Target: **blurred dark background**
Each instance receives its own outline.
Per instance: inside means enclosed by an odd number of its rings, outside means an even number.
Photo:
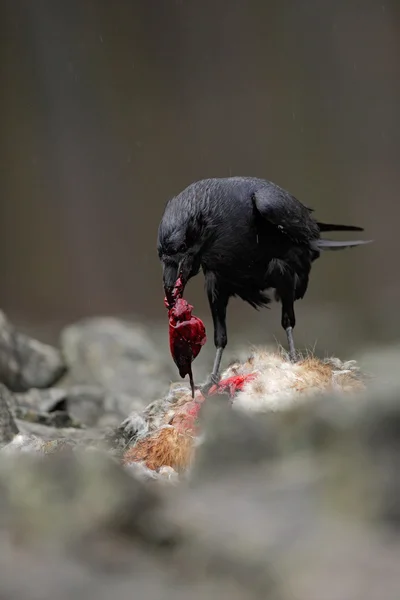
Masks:
[[[322,353],[349,353],[365,344],[397,340],[399,329],[400,282],[398,275],[400,205],[398,200],[400,133],[400,3],[396,0],[382,2],[371,0],[220,0],[118,0],[4,0],[0,3],[1,87],[0,268],[2,309],[20,325],[50,330],[83,316],[103,314],[121,315],[166,325],[160,268],[156,251],[157,226],[166,200],[194,180],[212,176],[253,175],[271,179],[314,208],[321,220],[363,225],[374,245],[340,253],[327,253],[315,264],[306,300],[297,303],[297,341]],[[249,342],[284,340],[278,307],[257,312],[237,299],[229,307],[229,332]],[[188,286],[187,298],[195,304],[195,313],[210,322],[201,275]]]

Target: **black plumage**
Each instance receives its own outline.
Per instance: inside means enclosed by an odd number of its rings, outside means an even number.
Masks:
[[[276,300],[282,304],[281,323],[287,334],[290,356],[295,361],[295,351],[292,332],[295,325],[294,301],[304,297],[307,290],[312,263],[320,256],[321,250],[336,250],[369,243],[361,240],[344,242],[320,239],[321,232],[334,231],[364,231],[361,227],[320,223],[314,218],[313,211],[283,189],[269,181],[253,177],[231,177],[206,179],[195,182],[167,202],[158,230],[158,253],[163,265],[163,279],[165,292],[168,299],[179,274],[184,285],[202,269],[205,276],[206,288],[214,325],[214,341],[217,351],[213,370],[206,386],[218,380],[221,357],[227,342],[226,313],[229,297],[238,296],[255,308],[267,305],[271,300],[267,290],[273,289]]]

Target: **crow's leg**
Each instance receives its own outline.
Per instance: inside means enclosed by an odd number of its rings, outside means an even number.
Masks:
[[[219,290],[217,292],[214,286],[207,285],[207,291],[213,321],[214,331],[214,344],[216,348],[216,353],[213,368],[211,373],[204,384],[201,389],[202,393],[206,394],[213,385],[218,383],[220,379],[220,368],[223,352],[227,344],[226,312],[229,298],[228,295]]]
[[[294,283],[292,278],[288,280],[286,285],[283,289],[277,290],[281,300],[282,309],[281,324],[286,333],[288,343],[290,360],[296,363],[296,354],[293,336],[293,332],[296,322],[294,307],[295,296],[294,293]]]
[[[224,348],[222,346],[218,346],[216,349],[216,353],[214,361],[212,373],[211,373],[210,377],[213,382],[214,383],[218,383],[220,378],[219,377],[220,367]]]
[[[296,362],[297,359],[296,354],[293,335],[293,327],[289,325],[289,326],[285,327],[285,329],[287,337],[289,349],[289,355],[291,362]]]

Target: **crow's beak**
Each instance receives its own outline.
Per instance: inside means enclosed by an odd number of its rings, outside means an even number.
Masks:
[[[165,294],[168,302],[172,307],[173,300],[172,293],[176,283],[178,276],[178,271],[179,267],[177,263],[171,262],[165,263],[164,261],[163,266],[163,282]]]
[[[182,257],[180,261],[163,262],[163,279],[165,295],[169,304],[172,305],[173,300],[172,293],[178,278],[180,276],[182,284],[181,290],[183,292],[189,279],[198,273],[200,267],[200,263],[193,254],[188,253]]]

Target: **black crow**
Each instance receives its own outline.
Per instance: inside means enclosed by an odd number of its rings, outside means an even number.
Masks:
[[[163,266],[163,281],[166,296],[169,300],[179,274],[184,285],[202,269],[204,273],[207,293],[213,321],[216,355],[212,372],[203,389],[207,389],[218,381],[222,355],[227,343],[226,313],[229,297],[238,296],[255,308],[267,305],[271,300],[268,292],[272,290],[275,298],[282,306],[281,326],[286,330],[291,361],[296,359],[293,332],[295,325],[294,301],[304,297],[307,290],[311,265],[320,255],[321,250],[336,250],[364,244],[370,241],[334,241],[320,238],[321,231],[364,231],[361,227],[320,223],[313,216],[313,211],[276,184],[263,179],[253,177],[206,178],[193,183],[167,202],[158,230],[158,254]]]

